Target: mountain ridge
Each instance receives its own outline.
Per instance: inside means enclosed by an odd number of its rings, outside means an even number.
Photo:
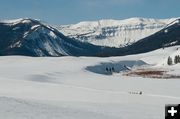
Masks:
[[[98,54],[95,55],[103,57],[112,56],[117,56],[130,55],[135,54],[144,53],[155,50],[160,48],[164,48],[177,45],[180,45],[180,19],[176,19],[176,20],[172,22],[174,22],[174,24],[168,25],[164,28],[154,34],[142,39],[141,39],[135,43],[131,45],[127,46],[123,48],[121,48],[106,52],[102,52]]]
[[[130,19],[120,20],[111,20],[113,19],[108,20],[90,21],[80,22],[76,24],[70,25],[63,25],[58,27],[59,31],[63,33],[64,35],[69,37],[74,38],[83,42],[87,42],[96,45],[112,47],[118,47],[116,48],[124,47],[126,46],[134,43],[141,39],[151,35],[158,31],[162,29],[168,24],[178,18],[165,19],[161,19],[143,18],[128,18]]]
[[[109,56],[115,56],[135,54],[147,52],[160,48],[165,47],[176,45],[180,44],[179,31],[179,19],[172,21],[173,19],[169,20],[168,24],[165,24],[163,28],[151,35],[131,43],[119,48],[104,46],[100,46],[92,44],[88,42],[84,42],[80,40],[66,36],[62,33],[57,28],[46,23],[40,21],[40,20],[25,18],[26,19],[21,19],[5,21],[0,22],[0,55],[14,55],[37,56],[102,56],[100,57]],[[147,25],[141,25],[144,27],[152,28]],[[146,19],[139,19],[140,22]],[[135,27],[135,30],[139,28],[139,26]],[[134,21],[131,18],[130,21]],[[85,35],[90,35],[88,34],[82,34]]]
[[[39,56],[63,56],[68,55],[77,56],[82,55],[86,56],[99,52],[103,50],[103,47],[92,45],[87,43],[83,43],[75,39],[64,36],[63,34],[53,27],[49,25],[41,23],[39,20],[29,19],[25,18],[27,19],[21,19],[5,22],[1,22],[0,25],[0,51],[0,55],[18,55]]]

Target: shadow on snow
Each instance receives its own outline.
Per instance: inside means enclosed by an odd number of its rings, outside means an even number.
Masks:
[[[123,71],[130,70],[132,67],[137,66],[147,65],[148,64],[141,60],[124,60],[126,61],[112,62],[114,61],[110,62],[104,62],[94,66],[87,66],[85,69],[91,72],[93,72],[99,74],[112,74],[114,72],[119,72]]]

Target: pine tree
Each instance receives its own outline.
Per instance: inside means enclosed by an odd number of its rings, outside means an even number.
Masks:
[[[169,55],[167,63],[168,65],[172,65],[172,59]]]
[[[177,58],[177,62],[180,63],[180,56],[178,54]]]
[[[174,63],[177,64],[178,62],[178,56],[176,55],[174,59]]]

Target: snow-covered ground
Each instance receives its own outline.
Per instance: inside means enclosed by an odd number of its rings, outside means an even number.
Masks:
[[[169,73],[174,74],[180,73],[180,66],[179,64],[171,66],[166,65],[167,57],[175,53],[179,54],[177,49],[179,46],[169,48],[161,49],[151,52],[143,54],[118,57],[101,58],[93,57],[34,57],[12,56],[0,57],[0,118],[3,119],[164,119],[164,108],[165,104],[180,103],[180,92],[179,94],[180,86],[180,79],[156,79],[136,77],[132,77],[122,76],[121,73],[115,73],[112,75],[104,75],[105,67],[110,67],[114,66],[116,70],[122,71],[124,63],[125,64],[130,67],[136,67],[138,66],[164,69],[169,70]],[[137,92],[142,91],[143,95],[137,95],[129,94],[129,92]],[[90,71],[88,67],[92,67]]]

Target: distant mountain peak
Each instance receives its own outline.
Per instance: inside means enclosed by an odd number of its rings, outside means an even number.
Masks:
[[[71,25],[65,25],[58,27],[59,31],[63,33],[64,35],[69,37],[74,38],[83,42],[87,42],[96,45],[113,47],[117,47],[117,48],[126,46],[138,41],[139,40],[146,37],[151,35],[167,26],[168,24],[177,19],[178,18],[164,19],[163,19],[141,18],[135,17],[136,18],[131,18],[123,20],[113,20],[113,19],[94,21],[86,21]]]
[[[26,18],[25,19],[7,20],[0,21],[0,55],[18,55],[39,56],[56,56],[73,55],[77,56],[82,55],[91,55],[98,52],[102,51],[102,48],[98,46],[92,45],[87,43],[83,43],[79,41],[65,36],[55,28],[52,26],[38,20]]]

